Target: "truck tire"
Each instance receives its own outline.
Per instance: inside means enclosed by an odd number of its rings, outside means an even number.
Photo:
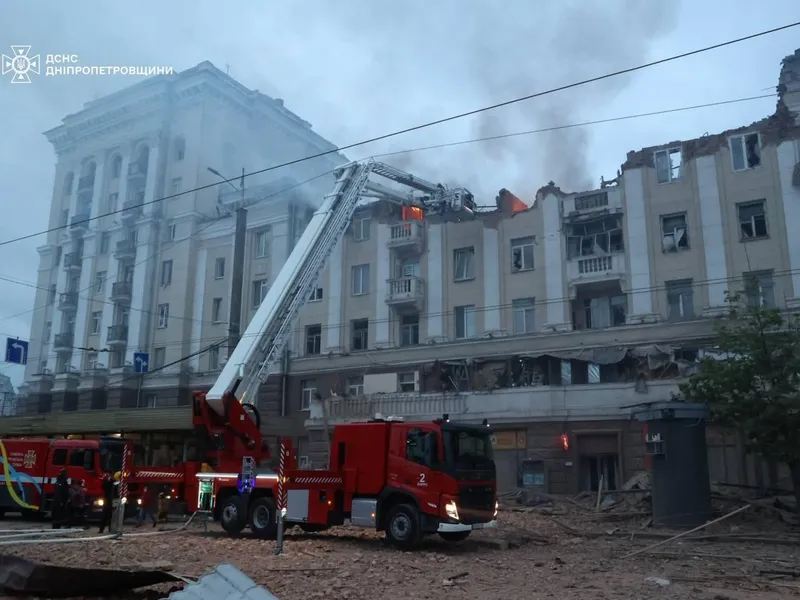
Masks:
[[[468,531],[446,532],[439,532],[439,536],[446,542],[460,542],[466,540],[469,536],[472,531]]]
[[[421,542],[423,535],[419,515],[416,507],[408,504],[400,504],[391,508],[386,515],[385,528],[386,536],[390,543],[400,550],[411,550],[417,547]]]
[[[276,506],[272,498],[258,498],[252,502],[249,513],[249,522],[250,528],[254,535],[263,539],[273,539],[276,535],[277,530],[276,515]]]
[[[238,535],[244,529],[247,524],[247,499],[238,495],[230,495],[224,502],[220,508],[219,514],[221,526],[229,535],[234,536]]]

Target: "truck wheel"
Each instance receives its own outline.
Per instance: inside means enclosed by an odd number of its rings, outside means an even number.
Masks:
[[[275,537],[277,529],[276,516],[276,507],[274,501],[270,498],[260,498],[253,501],[250,510],[249,522],[251,531],[258,537],[264,539],[270,539]]]
[[[446,542],[460,542],[465,540],[470,536],[471,531],[467,530],[468,531],[446,532],[439,532],[439,536]]]
[[[390,509],[386,517],[386,534],[387,538],[396,548],[404,550],[409,550],[413,549],[419,545],[423,537],[420,522],[419,514],[415,507],[407,504],[401,504],[395,506]]]
[[[239,534],[247,524],[247,500],[241,496],[233,495],[227,498],[220,509],[220,522],[223,529],[230,535],[234,536]]]

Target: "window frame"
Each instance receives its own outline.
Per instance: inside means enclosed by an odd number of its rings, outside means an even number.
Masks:
[[[351,269],[351,296],[361,296],[370,294],[371,278],[371,263],[363,263],[365,264],[354,265]],[[358,291],[356,284],[357,280],[359,282]],[[364,281],[366,278],[366,286]],[[359,274],[357,278],[357,273]]]
[[[215,261],[214,270],[214,279],[219,280],[224,279],[225,275],[225,257],[216,257]]]
[[[322,287],[316,286],[312,292],[308,302],[322,302],[324,295],[324,291]]]
[[[153,347],[153,357],[151,361],[153,369],[158,369],[163,368],[166,364],[166,346],[161,346],[159,347]]]
[[[476,254],[474,246],[469,246],[467,247],[457,248],[453,250],[453,282],[462,282],[474,280],[477,277],[475,273],[476,269],[475,262]],[[459,256],[465,256],[469,259],[465,266],[465,273],[459,276]]]
[[[668,321],[677,321],[695,318],[693,280],[691,279],[681,279],[675,280],[665,281],[665,286],[667,309],[667,317]],[[673,315],[672,308],[675,304],[670,299],[677,295],[678,301],[678,307],[681,314],[677,315]],[[690,314],[687,314],[687,307]]]
[[[304,340],[305,356],[317,356],[321,354],[322,348],[322,324],[312,324],[306,326],[304,333],[305,333]],[[308,351],[312,341],[313,339],[313,347],[311,351]]]
[[[97,295],[98,294],[104,294],[107,277],[107,271],[96,271],[93,286],[93,293]]]
[[[654,165],[656,173],[656,180],[659,185],[672,183],[682,180],[682,175],[683,165],[682,146],[666,148],[654,151],[653,155]],[[665,155],[667,163],[667,181],[662,181],[659,175],[659,164],[658,159],[659,155]],[[681,159],[677,169],[678,169],[678,173],[677,177],[673,176],[675,169],[672,165],[671,156],[673,153],[677,153]]]
[[[263,229],[255,233],[253,248],[253,260],[263,260],[269,258],[269,249],[270,251],[269,237],[270,229]]]
[[[350,324],[350,351],[357,352],[369,350],[369,320],[364,318],[360,319],[353,319]],[[360,337],[363,333],[363,347],[357,349],[355,342],[357,332]],[[357,329],[357,325],[365,324],[366,322],[366,327]]]
[[[678,252],[691,249],[691,244],[688,232],[688,216],[686,212],[671,213],[660,216],[661,234],[662,243],[661,248],[663,253],[667,253]],[[675,233],[680,228],[676,227],[669,231],[664,227],[668,221],[683,218],[683,223],[684,235],[680,243],[674,243],[674,249],[672,250],[666,250],[664,246],[664,241],[670,234],[675,242]]]
[[[527,297],[525,298],[519,298],[512,300],[512,330],[514,335],[524,335],[536,332],[535,320],[536,316],[535,305],[535,297]],[[522,313],[522,317],[524,321],[523,331],[517,331],[517,317],[518,313]],[[528,315],[530,311],[530,324]],[[523,302],[527,304],[518,304]]]
[[[766,199],[757,200],[742,202],[736,204],[736,214],[739,231],[740,242],[748,242],[767,239],[770,239],[769,224],[767,213]],[[750,217],[749,224],[752,226],[754,235],[750,237],[745,236],[742,225],[746,222],[742,220],[741,212],[743,208],[760,206],[761,210],[761,214]],[[765,233],[762,235],[756,235],[756,223],[755,219],[760,216],[763,220]]]
[[[455,329],[454,333],[456,340],[467,340],[477,337],[477,322],[476,307],[473,303],[472,305],[462,305],[454,307]],[[462,321],[463,335],[459,336],[459,321]],[[472,328],[472,333],[469,332],[470,324]]]
[[[773,309],[777,307],[775,295],[775,290],[774,271],[770,269],[747,272],[743,273],[744,293],[746,301],[750,306],[756,307],[754,300],[758,300],[758,307],[768,309]],[[765,295],[770,299],[767,303],[765,300]],[[753,291],[757,292],[757,296],[752,293]],[[768,294],[764,293],[768,290]]]
[[[311,405],[311,401],[313,398],[314,394],[318,393],[318,385],[316,379],[305,379],[301,381],[301,404],[300,411],[310,411]]]
[[[358,375],[347,378],[347,392],[349,396],[360,396],[364,395],[364,379],[363,375]]]
[[[745,172],[760,167],[762,163],[762,156],[761,152],[763,148],[761,137],[759,132],[748,132],[746,133],[736,134],[728,137],[728,150],[729,150],[732,172],[737,173]],[[756,136],[759,162],[753,166],[749,166],[747,155],[746,139],[751,136]],[[734,140],[738,141],[744,163],[743,167],[737,169],[735,163]]]
[[[102,330],[102,311],[92,311],[90,317],[91,326],[90,335],[99,335]]]
[[[535,270],[535,236],[524,236],[510,240],[511,250],[511,273],[517,273]],[[520,263],[521,265],[518,269],[515,265],[515,251],[520,250]],[[526,265],[525,254],[526,248],[530,248],[530,266]]]
[[[211,314],[211,319],[212,323],[217,324],[222,322],[222,305],[223,297],[212,297]]]
[[[169,319],[169,303],[162,303],[158,305],[158,309],[157,316],[158,314],[157,325],[157,329],[165,329],[168,327]]]
[[[173,268],[173,259],[168,259],[161,262],[160,277],[160,287],[166,287],[170,286],[172,282]]]
[[[363,216],[361,217],[357,217],[353,219],[352,226],[353,240],[356,242],[368,241],[371,236],[371,228],[372,216]]]
[[[417,375],[415,371],[404,371],[397,373],[397,391],[401,393],[412,393],[417,391]],[[401,379],[408,379],[410,375],[410,381],[407,380],[401,381]],[[412,389],[406,389],[409,384]]]
[[[269,280],[266,278],[252,280],[251,288],[252,298],[252,310],[258,310],[269,291]],[[259,286],[259,290],[257,295],[256,286]]]

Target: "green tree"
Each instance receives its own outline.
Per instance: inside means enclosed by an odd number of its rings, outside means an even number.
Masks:
[[[791,470],[794,492],[800,513],[800,322],[796,315],[762,307],[752,299],[761,297],[757,294],[740,295],[728,295],[726,313],[720,320],[716,333],[716,358],[703,358],[699,372],[680,386],[679,399],[707,404],[713,421],[736,428],[742,433],[748,450],[770,460],[786,463]]]

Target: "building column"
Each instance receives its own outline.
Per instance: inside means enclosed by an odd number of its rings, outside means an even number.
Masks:
[[[444,332],[444,281],[443,242],[444,224],[428,224],[427,229],[427,276],[426,280],[427,330],[427,341],[447,341]]]
[[[133,353],[147,351],[147,332],[145,328],[148,323],[148,313],[151,309],[152,303],[152,290],[150,285],[152,280],[152,272],[159,260],[156,251],[158,243],[157,235],[158,231],[157,224],[153,221],[149,220],[137,226],[137,255],[147,257],[137,262],[133,275],[132,298],[129,316],[126,355],[126,363],[133,364]],[[150,318],[149,322],[151,326],[155,325],[158,315],[154,313]],[[177,327],[170,319],[168,326]],[[155,306],[151,310],[158,310]]]
[[[786,292],[790,295],[786,301],[788,308],[800,308],[800,236],[798,232],[800,224],[800,187],[793,184],[794,172],[800,162],[800,141],[793,140],[784,142],[777,147],[779,173],[782,195],[782,202],[788,250],[789,266],[791,273],[791,289]]]
[[[100,222],[96,218],[100,213],[105,188],[104,181],[105,156],[100,156],[97,161],[90,212],[90,218],[95,219],[89,222],[90,232],[84,236],[84,247],[79,287],[80,291],[76,316],[75,339],[74,345],[78,347],[86,347],[87,334],[87,324],[90,318],[90,313],[94,292],[92,288],[94,280],[95,260],[98,241],[97,223]],[[85,351],[73,351],[71,364],[80,371],[84,370],[84,357]]]
[[[119,274],[118,262],[114,257],[117,242],[121,240],[121,228],[116,227],[110,231],[108,267],[107,274],[107,279],[104,285],[102,317],[100,340],[100,349],[107,349],[108,328],[113,325],[114,313],[114,306],[110,299],[111,288]],[[127,175],[131,157],[131,148],[122,155],[121,173],[118,190],[118,209],[122,208],[127,198]],[[100,220],[106,225],[109,219],[121,219],[124,213],[117,213],[117,215]],[[107,352],[102,355],[106,368],[110,368],[110,358]]]
[[[497,229],[484,225],[483,230],[483,302],[484,306],[483,319],[483,334],[503,335],[507,333],[502,327],[501,316],[501,279],[500,275],[503,263],[499,241],[499,233]]]
[[[281,270],[284,266],[289,256],[289,244],[287,244],[287,239],[289,235],[289,220],[287,219],[271,223],[270,248],[270,286],[276,281]],[[297,342],[295,334],[293,330],[288,336],[286,342],[286,349],[293,353],[297,347]],[[276,372],[281,372],[282,362],[276,368]],[[247,295],[246,285],[243,294],[243,300]],[[245,328],[243,323],[241,333],[243,333]]]
[[[705,263],[705,277],[707,285],[708,302],[704,309],[704,314],[709,316],[723,313],[726,308],[726,292],[728,288],[727,280],[728,276],[725,249],[725,240],[715,157],[711,155],[698,157],[695,162],[696,167]],[[695,287],[695,291],[702,290],[702,287]]]
[[[323,288],[323,294],[327,299],[328,312],[325,330],[325,352],[341,353],[342,347],[341,331],[342,327],[342,300],[343,294],[347,293],[346,279],[343,275],[343,237],[336,245],[331,253],[328,264],[328,277],[327,288]]]
[[[645,202],[643,176],[643,170],[639,168],[624,170],[623,181],[625,193],[625,208],[627,243],[626,250],[630,269],[628,281],[628,299],[629,305],[626,323],[631,324],[651,323],[658,320],[658,315],[654,314],[650,258],[651,253],[648,235],[647,212]]]
[[[56,284],[56,296],[53,309],[51,340],[56,334],[61,333],[64,321],[62,312],[58,307],[60,294],[67,291],[69,279],[68,274],[64,268],[65,260],[65,255],[71,252],[72,244],[70,229],[70,221],[76,212],[78,194],[77,193],[80,175],[80,163],[74,171],[73,187],[70,194],[69,215],[66,229],[59,230],[57,244],[62,247],[62,258],[60,263],[57,267]],[[51,352],[47,359],[47,367],[51,373],[56,373],[57,357],[50,344]]]
[[[391,346],[390,309],[386,302],[388,287],[388,279],[392,277],[391,268],[391,255],[388,245],[390,237],[390,225],[383,223],[377,223],[377,249],[375,297],[375,348],[386,348]]]
[[[562,199],[554,194],[550,193],[542,197],[542,208],[544,239],[543,245],[544,253],[543,266],[545,270],[545,299],[535,299],[537,306],[542,306],[544,315],[542,330],[552,332],[566,332],[572,330],[569,307],[570,300],[565,292],[567,288],[564,284],[564,259],[560,203]],[[540,322],[538,318],[536,309],[534,319]],[[533,262],[536,266],[536,256]]]
[[[156,199],[156,191],[158,175],[158,161],[160,150],[160,145],[158,139],[149,142],[149,147],[148,166],[144,200],[143,213],[145,216],[149,216],[160,211],[160,206],[152,201]]]
[[[190,349],[192,356],[190,360],[190,365],[196,374],[202,370],[200,364],[201,356],[200,352],[203,346],[203,332],[205,299],[206,279],[208,268],[208,249],[204,249],[199,250],[195,266],[195,278],[192,308],[192,333]]]

